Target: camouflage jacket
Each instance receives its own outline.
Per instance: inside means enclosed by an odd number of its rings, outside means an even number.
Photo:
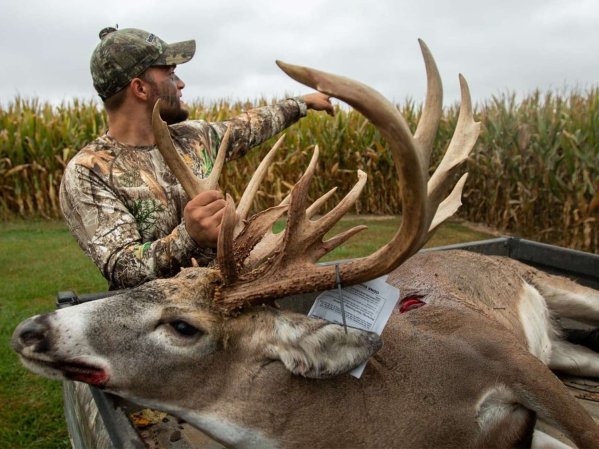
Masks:
[[[62,212],[71,232],[87,255],[93,260],[109,282],[111,289],[132,287],[154,278],[168,277],[177,273],[181,267],[190,265],[192,256],[206,265],[214,256],[212,249],[199,248],[187,233],[183,220],[183,209],[189,199],[166,165],[156,146],[127,146],[104,134],[80,150],[69,163],[63,176],[60,191],[60,201]],[[250,148],[258,145],[297,121],[306,114],[306,106],[301,98],[283,100],[275,105],[252,109],[226,122],[186,121],[169,127],[175,146],[196,175],[203,178],[209,174],[222,137],[228,126],[232,127],[231,142],[228,160],[240,157]]]

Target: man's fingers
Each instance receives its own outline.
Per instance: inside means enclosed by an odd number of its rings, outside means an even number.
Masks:
[[[211,190],[200,193],[190,200],[188,204],[190,204],[194,207],[199,206],[205,206],[216,201],[220,200],[224,200],[224,196],[222,192],[218,190]]]
[[[212,229],[220,224],[224,216],[226,202],[222,201],[222,205],[220,201],[219,201],[195,210],[191,211],[191,219],[203,228],[207,230]]]
[[[334,116],[335,112],[334,108],[330,100],[331,96],[318,92],[314,92],[316,93],[306,95],[303,97],[305,102],[308,108],[318,111],[326,111],[327,114]]]
[[[332,116],[336,115],[335,114],[335,110],[333,105],[331,101],[331,97],[329,95],[323,94],[324,105],[323,108],[326,112],[328,114]]]
[[[222,208],[221,208],[212,215],[213,220],[216,224],[217,222],[219,227],[221,222],[224,216],[226,202],[222,202],[224,203]]]
[[[331,116],[335,116],[335,110],[333,104],[329,102],[327,107],[325,109],[327,114]]]
[[[206,206],[188,207],[185,208],[185,225],[189,234],[200,247],[216,247],[218,237],[220,230],[220,226],[224,216],[226,203],[224,200],[217,200]]]
[[[215,214],[225,208],[227,203],[224,199],[219,199],[209,203],[205,205],[187,204],[193,216],[199,218],[207,216],[211,216]]]

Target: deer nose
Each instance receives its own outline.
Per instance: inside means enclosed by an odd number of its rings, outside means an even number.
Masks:
[[[49,349],[48,340],[48,332],[49,328],[48,321],[46,316],[39,316],[30,318],[18,325],[13,334],[11,343],[14,350],[20,353],[24,348],[29,348],[35,352],[44,352]]]

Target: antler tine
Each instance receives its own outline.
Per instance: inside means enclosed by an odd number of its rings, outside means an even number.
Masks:
[[[175,148],[170,135],[167,124],[160,118],[160,98],[155,103],[152,115],[152,126],[157,146],[165,161],[171,171],[180,183],[189,198],[193,198],[198,194],[204,191],[216,189],[218,186],[218,182],[225,160],[229,140],[230,128],[228,128],[221,142],[213,167],[211,174],[205,179],[198,179],[182,158]]]
[[[262,261],[269,257],[280,248],[282,247],[283,240],[285,235],[284,231],[274,234],[271,229],[268,228],[261,239],[255,246],[249,256],[244,262],[244,270],[250,270],[257,266]],[[306,211],[306,217],[311,218],[317,213],[324,204],[335,192],[338,189],[335,187],[316,200]],[[288,196],[282,201],[278,207],[285,205],[288,205],[290,197]],[[325,254],[331,251],[328,249]]]
[[[425,45],[421,43],[428,79],[427,104],[414,138],[411,134],[405,120],[394,106],[375,90],[353,80],[307,68],[276,62],[282,69],[293,78],[326,94],[344,101],[360,112],[377,127],[389,146],[398,173],[403,209],[403,220],[400,228],[390,242],[369,256],[350,261],[339,266],[342,282],[346,285],[367,281],[390,271],[416,252],[426,240],[439,203],[437,190],[449,184],[442,172],[450,173],[463,152],[467,153],[463,146],[472,146],[476,136],[477,125],[473,123],[469,102],[465,99],[462,112],[464,118],[458,125],[444,167],[432,181],[427,193],[427,168],[424,164],[428,159],[440,117],[441,85],[434,60]],[[314,258],[322,252],[323,243],[309,233],[319,226],[305,217],[307,189],[312,173],[308,172],[293,189],[289,213],[289,221],[281,253],[273,256],[261,270],[260,276],[223,287],[220,293],[221,300],[217,306],[228,312],[244,304],[262,302],[291,294],[332,288],[336,284],[335,267],[314,264]],[[442,207],[435,220],[444,218],[458,202],[463,182],[462,180]],[[357,231],[351,230],[330,240],[334,243]],[[462,88],[463,95],[469,93],[464,82]],[[428,204],[429,196],[433,205]],[[330,220],[324,217],[323,222]]]
[[[461,91],[461,103],[459,116],[455,131],[448,148],[441,162],[431,177],[428,184],[429,199],[432,205],[438,205],[447,190],[447,186],[451,181],[451,176],[468,157],[478,137],[480,130],[480,122],[474,122],[470,92],[466,81],[462,75],[459,76]]]
[[[307,218],[311,218],[320,211],[321,208],[336,191],[338,187],[334,187],[320,197],[306,210],[306,214]]]
[[[235,204],[231,196],[226,194],[226,203],[224,215],[220,227],[219,235],[217,243],[217,262],[225,285],[233,284],[237,279],[237,265],[235,259],[233,248],[234,241],[233,236],[234,231],[237,221],[235,209]]]
[[[426,242],[432,234],[436,227],[450,217],[455,214],[461,205],[461,201],[462,191],[468,176],[466,172],[459,180],[450,194],[439,205],[429,228],[429,234],[424,242]]]
[[[289,238],[288,235],[290,231],[290,224],[294,221],[291,217],[296,217],[297,213],[289,212],[289,218],[287,227],[283,232],[276,234],[271,233],[266,235],[259,241],[244,263],[245,271],[250,270],[277,252],[285,240]],[[301,204],[298,205],[298,200],[293,200],[295,188],[307,178],[311,178],[312,174],[316,168],[319,152],[318,146],[316,146],[310,162],[300,181],[294,187],[291,194],[282,201],[279,207],[285,205],[289,210],[301,208]],[[305,195],[307,198],[307,186]]]
[[[322,217],[314,222],[314,228],[313,232],[322,236],[326,232],[332,228],[347,212],[354,204],[363,190],[367,180],[367,174],[359,169],[358,172],[358,181],[350,191],[332,210]],[[319,256],[313,260],[316,261],[322,256]]]
[[[305,233],[305,225],[307,221],[305,214],[309,187],[315,170],[319,155],[319,148],[316,146],[307,169],[301,178],[291,191],[287,226],[285,230],[283,241],[283,247],[289,250],[283,257],[287,260],[290,253],[296,255],[302,251],[302,249],[294,245],[300,239],[299,235]]]
[[[322,207],[334,194],[337,191],[337,187],[334,187],[331,189],[316,200],[313,203],[306,211],[306,217],[311,218],[319,212]],[[288,195],[280,202],[279,206],[288,205],[292,196]]]
[[[244,191],[237,207],[238,222],[235,232],[235,236],[239,235],[243,228],[243,221],[246,219],[259,187],[265,176],[273,160],[285,137],[284,133],[277,141],[263,159],[254,173],[248,185]]]
[[[461,90],[461,105],[457,125],[447,150],[439,165],[428,182],[428,214],[431,221],[429,233],[439,224],[455,213],[461,204],[461,194],[466,178],[466,174],[460,179],[449,196],[444,197],[452,181],[453,175],[467,159],[469,154],[472,150],[480,132],[480,122],[474,122],[470,92],[465,79],[460,73],[459,77]]]
[[[335,208],[316,221],[310,221],[306,209],[307,191],[313,175],[312,171],[308,172],[293,189],[289,213],[288,223],[283,244],[282,255],[279,263],[285,265],[299,258],[307,262],[314,263],[324,254],[329,251],[321,252],[323,248],[322,238],[345,214],[358,198],[367,180],[366,173],[359,170],[357,182],[352,189],[339,203]]]
[[[366,225],[358,225],[347,230],[327,240],[322,242],[322,246],[316,251],[314,255],[317,260],[323,256],[344,243],[356,234],[368,228]]]
[[[152,126],[157,146],[165,161],[170,169],[182,186],[189,198],[192,198],[202,191],[202,186],[198,179],[184,162],[177,152],[171,139],[167,124],[160,118],[160,98],[155,103],[152,116]]]
[[[225,285],[232,284],[238,278],[240,265],[264,234],[269,231],[273,224],[289,207],[285,203],[253,216],[249,224],[245,221],[259,187],[271,164],[277,151],[283,142],[285,135],[282,135],[263,159],[254,173],[243,194],[239,204],[236,209],[232,198],[227,194],[226,199],[227,203],[218,239],[217,256],[218,265],[223,276]],[[228,128],[220,147],[218,158],[222,160],[217,170],[221,171],[225,153],[222,149],[227,147],[231,127]]]
[[[427,94],[422,114],[413,138],[420,144],[423,167],[428,167],[430,163],[430,157],[434,141],[442,114],[443,91],[441,79],[438,69],[430,51],[423,41],[419,39],[419,43],[425,64],[427,76]]]
[[[211,171],[209,176],[203,180],[199,182],[204,184],[206,190],[213,190],[218,189],[218,185],[219,181],[226,158],[227,152],[229,145],[231,131],[232,127],[228,127],[222,139]]]

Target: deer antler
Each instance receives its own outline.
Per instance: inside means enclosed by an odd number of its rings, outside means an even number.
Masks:
[[[189,198],[193,198],[198,194],[204,191],[216,189],[218,186],[218,181],[224,165],[230,133],[228,128],[222,140],[210,175],[204,179],[198,179],[191,170],[185,163],[175,148],[170,135],[167,124],[160,118],[160,99],[158,99],[154,105],[152,117],[152,126],[157,146],[170,170],[175,176],[182,186]]]
[[[465,176],[459,181],[450,195],[443,199],[454,173],[470,152],[478,136],[480,124],[474,121],[468,88],[464,79],[460,75],[462,102],[457,127],[445,157],[427,184],[430,154],[442,112],[442,90],[440,77],[432,55],[424,43],[419,40],[427,72],[427,96],[423,113],[414,136],[395,106],[370,87],[350,79],[303,67],[277,62],[280,68],[293,78],[328,95],[345,101],[365,116],[377,127],[388,143],[399,178],[403,210],[403,220],[400,228],[390,242],[369,256],[350,261],[339,266],[342,282],[347,285],[363,282],[387,273],[399,265],[422,247],[438,224],[453,214],[459,206]],[[249,270],[239,269],[239,259],[234,256],[234,245],[224,242],[219,249],[220,267],[227,265],[224,284],[215,300],[215,307],[227,312],[249,305],[293,294],[333,288],[336,284],[335,267],[315,264],[319,258],[364,228],[356,227],[323,243],[322,237],[342,217],[357,198],[366,180],[365,173],[358,172],[358,183],[337,207],[320,219],[313,221],[307,216],[307,195],[318,153],[316,150],[310,167],[292,190],[288,214],[288,224],[278,248],[267,253],[258,266],[252,265]],[[223,224],[220,238],[230,242],[232,235]],[[235,210],[231,200],[229,210]]]
[[[427,95],[423,112],[414,135],[395,106],[373,89],[356,81],[308,68],[277,62],[280,68],[293,78],[324,93],[342,100],[354,107],[375,125],[388,143],[398,173],[403,210],[402,225],[390,242],[369,256],[342,263],[339,268],[343,284],[349,285],[366,281],[387,273],[398,266],[422,247],[437,226],[457,210],[466,176],[460,179],[449,196],[445,197],[455,172],[466,159],[478,136],[480,124],[474,121],[468,85],[460,74],[462,101],[456,130],[444,158],[435,172],[428,181],[428,167],[433,143],[442,113],[442,85],[436,64],[426,45],[419,40],[427,72]],[[334,209],[317,220],[311,219],[334,190],[327,193],[308,208],[308,190],[315,171],[318,155],[317,146],[308,168],[291,193],[279,206],[268,209],[245,221],[251,202],[280,142],[281,138],[269,153],[252,179],[236,211],[234,202],[229,195],[218,241],[218,264],[224,281],[215,298],[214,307],[226,313],[246,306],[294,294],[333,288],[336,283],[336,267],[316,264],[317,260],[366,227],[357,226],[326,241],[322,240],[324,236],[355,202],[366,182],[366,174],[358,170],[357,184]],[[166,126],[156,119],[158,112],[154,110],[154,127],[159,148],[168,162],[174,154],[178,159],[170,167],[177,177],[188,193],[196,191],[188,169],[175,151]],[[272,234],[271,227],[287,210],[288,218],[286,230],[279,234]],[[225,138],[218,153],[224,152]]]

